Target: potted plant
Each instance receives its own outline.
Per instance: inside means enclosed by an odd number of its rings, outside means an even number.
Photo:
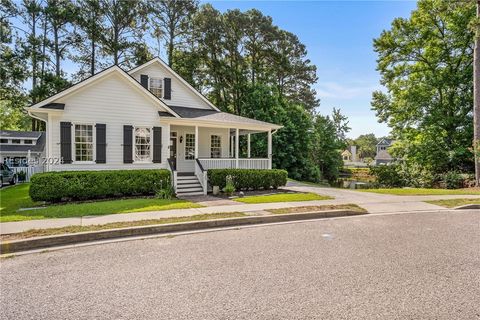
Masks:
[[[226,184],[224,188],[223,187],[223,191],[227,196],[231,196],[235,191],[235,187],[234,185],[232,176],[227,176],[226,179]]]

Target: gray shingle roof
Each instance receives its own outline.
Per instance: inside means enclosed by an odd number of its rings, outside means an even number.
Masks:
[[[257,120],[236,115],[224,112],[219,112],[215,110],[207,109],[202,109],[185,107],[175,106],[168,106],[182,118],[196,119],[208,121],[228,122],[235,123],[241,123],[257,125],[266,125],[270,126],[273,124],[266,122]]]
[[[34,131],[32,132],[21,132],[24,133],[31,133],[30,138],[34,138],[38,137],[37,143],[32,145],[18,144],[0,144],[0,152],[23,152],[27,153],[29,149],[32,152],[43,152],[45,145],[45,132],[38,132]],[[22,136],[10,136],[13,138],[21,137],[22,138],[29,138],[24,135]],[[37,134],[36,136],[33,136],[33,132]],[[4,131],[0,131],[0,136]]]
[[[48,104],[47,104],[43,106],[40,107],[42,108],[53,109],[60,110],[64,110],[65,106],[65,104],[61,103],[50,103]]]
[[[39,138],[42,134],[42,132],[38,131],[20,131],[4,130],[0,130],[0,137],[3,138],[33,138],[31,139]]]

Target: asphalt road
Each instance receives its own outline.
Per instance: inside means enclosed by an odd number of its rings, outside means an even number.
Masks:
[[[480,319],[480,210],[463,212],[417,213],[359,217],[255,227],[242,229],[108,244],[21,256],[2,260],[0,274],[0,319],[367,319]]]

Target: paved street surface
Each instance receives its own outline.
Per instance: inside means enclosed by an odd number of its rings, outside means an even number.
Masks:
[[[244,228],[240,229],[89,246],[15,257],[1,260],[0,319],[286,319],[480,319],[480,210],[363,216]]]

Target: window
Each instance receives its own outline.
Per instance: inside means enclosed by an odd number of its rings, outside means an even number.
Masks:
[[[21,140],[19,139],[12,139],[12,143],[15,144],[20,144],[21,142]]]
[[[150,162],[151,160],[150,152],[151,148],[150,147],[151,137],[150,128],[137,127],[135,130],[135,162]]]
[[[4,144],[8,143],[8,139],[0,139],[0,143]]]
[[[221,158],[221,137],[217,135],[211,135],[211,158]]]
[[[195,158],[195,134],[193,134],[187,133],[185,136],[185,160],[194,160]]]
[[[93,126],[91,125],[80,124],[76,124],[74,129],[75,131],[75,161],[93,161]]]
[[[31,140],[24,140],[24,144],[33,144],[33,141]]]
[[[163,82],[161,78],[156,78],[152,77],[150,78],[149,79],[149,89],[153,94],[159,98],[163,98]]]

